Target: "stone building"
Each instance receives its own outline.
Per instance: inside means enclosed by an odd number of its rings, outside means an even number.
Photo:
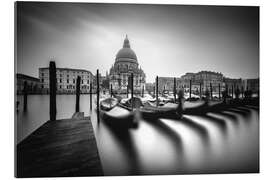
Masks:
[[[17,94],[22,94],[24,90],[24,85],[26,81],[26,83],[27,93],[32,94],[36,94],[41,92],[41,83],[40,79],[30,76],[22,74],[16,74],[16,88]]]
[[[116,56],[114,64],[110,69],[109,74],[110,84],[115,92],[124,93],[127,91],[128,84],[129,82],[129,78],[132,72],[133,74],[133,82],[134,92],[137,93],[141,92],[142,89],[145,84],[145,74],[144,72],[139,65],[135,52],[131,49],[129,40],[127,36],[126,37],[123,44],[123,48],[119,50]]]
[[[194,75],[194,83],[196,84],[200,84],[201,82],[202,91],[210,90],[210,84],[212,84],[212,88],[213,92],[218,92],[219,90],[219,84],[221,88],[221,91],[224,85],[223,80],[223,74],[221,73],[209,71],[201,71],[195,74]]]
[[[89,93],[90,89],[90,82],[93,82],[94,77],[92,73],[89,71],[81,69],[60,68],[56,68],[57,88],[57,93],[75,93],[76,91],[76,80],[78,76],[81,76],[81,86],[80,88],[82,93]],[[45,68],[39,68],[39,77],[41,81],[41,87],[43,91],[48,93],[49,91],[49,68],[47,67]]]

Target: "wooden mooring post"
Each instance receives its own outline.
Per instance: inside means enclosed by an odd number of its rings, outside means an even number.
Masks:
[[[174,95],[174,101],[176,104],[176,78],[174,76],[174,87],[173,91]]]
[[[202,97],[202,91],[201,82],[199,85],[199,90],[200,100]]]
[[[92,110],[92,83],[90,83],[90,110]]]
[[[213,94],[212,83],[210,83],[210,99],[214,98],[213,97]]]
[[[189,88],[189,97],[191,100],[191,95],[192,83],[190,79]]]
[[[28,90],[28,86],[27,81],[24,81],[23,94],[23,111],[26,112],[27,110],[27,102]]]
[[[50,92],[49,90],[50,96],[50,120],[56,120],[56,82],[57,84],[56,79],[56,66],[54,61],[50,61],[49,68],[49,86]]]
[[[133,80],[134,82],[133,73],[131,73],[131,98],[132,110],[133,108],[133,99],[134,89],[134,85]]]
[[[81,77],[79,76],[77,76],[76,85],[76,101],[75,108],[75,112],[79,112],[80,110],[80,91]]]
[[[100,114],[99,109],[99,90],[100,92],[99,87],[99,71],[97,68],[96,78],[97,88],[96,92],[97,98],[97,120],[99,124],[100,119],[99,118],[99,112]]]
[[[232,100],[234,97],[234,86],[232,84],[232,88],[231,86],[232,90],[231,94],[232,96]]]
[[[142,97],[144,97],[144,84],[142,87]]]
[[[158,76],[156,76],[156,105],[157,107],[159,103],[158,100]]]
[[[113,92],[112,89],[112,83],[110,86],[110,96],[112,97]]]
[[[219,82],[218,87],[219,95],[219,99],[221,99],[221,87]]]

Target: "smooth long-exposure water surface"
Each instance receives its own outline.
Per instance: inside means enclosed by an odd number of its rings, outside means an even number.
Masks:
[[[175,174],[198,173],[226,173],[255,172],[259,172],[259,113],[257,109],[245,107],[234,108],[218,113],[209,113],[205,116],[184,116],[181,120],[160,119],[153,121],[140,120],[139,128],[125,131],[119,131],[111,128],[101,121],[98,124],[94,107],[95,100],[93,100],[93,111],[89,111],[89,95],[81,95],[80,107],[87,117],[90,115],[96,137],[100,158],[105,175],[124,175],[147,174]],[[22,112],[22,96],[17,96],[20,103],[20,111],[17,113],[18,117],[18,142],[19,142],[49,119],[49,95],[30,95],[28,99],[28,112]],[[57,95],[57,119],[70,118],[74,112],[75,108],[75,95]]]

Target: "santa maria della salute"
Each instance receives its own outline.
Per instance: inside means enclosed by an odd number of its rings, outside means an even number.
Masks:
[[[128,80],[131,75],[132,72],[133,74],[133,78],[134,92],[140,92],[145,85],[145,74],[144,72],[139,65],[137,57],[134,51],[131,49],[129,40],[127,34],[126,36],[123,44],[123,48],[119,50],[116,56],[114,64],[110,69],[109,75],[110,81],[110,85],[112,86],[113,90],[124,93],[127,89],[129,80]]]

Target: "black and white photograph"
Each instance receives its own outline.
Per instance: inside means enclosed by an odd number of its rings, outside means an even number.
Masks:
[[[160,175],[260,173],[260,74],[259,70],[260,58],[260,6],[165,4],[147,4],[76,2],[33,2],[14,2],[15,69],[14,73],[15,153],[15,176],[19,178],[46,177],[125,176]]]

